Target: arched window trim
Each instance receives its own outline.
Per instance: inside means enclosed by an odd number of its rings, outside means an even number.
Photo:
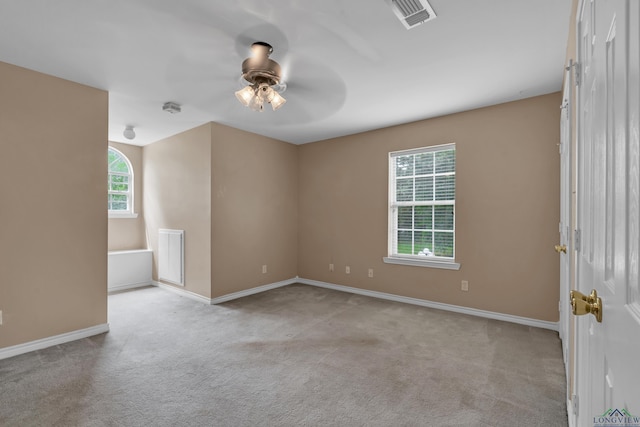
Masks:
[[[127,173],[119,172],[110,170],[110,163],[108,166],[108,195],[117,194],[127,196],[127,210],[112,210],[108,208],[108,214],[109,218],[137,218],[138,214],[134,212],[135,208],[134,201],[134,171],[131,163],[127,156],[125,155],[119,150],[109,145],[108,150],[113,152],[123,160],[126,164],[129,172]],[[111,183],[113,175],[118,176],[128,176],[128,191],[124,192],[118,191],[112,191]]]

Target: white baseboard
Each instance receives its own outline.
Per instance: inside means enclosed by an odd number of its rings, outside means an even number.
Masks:
[[[77,340],[104,333],[109,332],[109,324],[105,323],[84,329],[70,332],[45,338],[25,343],[3,348],[0,348],[0,360],[12,357],[26,353],[47,348],[53,346],[58,345]]]
[[[153,283],[149,281],[145,281],[147,282],[143,282],[127,284],[119,285],[108,287],[108,293],[112,293],[126,290],[144,287],[149,286],[151,286]]]
[[[298,278],[293,278],[287,280],[264,285],[237,292],[225,295],[211,299],[192,292],[163,283],[162,282],[152,281],[153,285],[170,291],[203,303],[213,305],[218,304],[269,290],[296,283],[298,283]]]
[[[187,290],[180,287],[180,288],[160,282],[154,280],[151,284],[158,287],[191,299],[199,302],[207,304],[211,304],[211,299],[193,292]]]
[[[208,304],[217,304],[288,285],[298,283],[382,299],[471,315],[557,331],[559,330],[559,322],[551,322],[511,315],[425,300],[334,284],[296,277],[294,278],[241,291],[210,299],[186,290],[155,281],[151,284],[200,302]],[[110,324],[106,323],[88,328],[4,348],[0,348],[0,360],[12,357],[26,353],[108,332]],[[137,285],[135,287],[150,285],[146,283]]]
[[[255,294],[269,290],[296,283],[299,283],[298,278],[294,278],[282,281],[260,286],[253,288],[217,297],[211,300],[211,304],[217,304],[243,297]]]
[[[214,305],[292,284],[298,283],[325,288],[382,299],[459,313],[509,322],[556,331],[560,330],[558,322],[551,322],[483,310],[448,304],[368,290],[296,277],[291,279],[261,286],[209,299],[185,290],[154,281],[154,285],[158,286],[208,304]]]
[[[557,331],[559,330],[559,326],[558,322],[552,322],[493,312],[477,309],[454,305],[407,297],[386,293],[339,285],[308,279],[298,278],[296,282],[309,285],[362,295],[377,298],[416,305],[426,307],[448,311],[508,322]]]
[[[566,403],[568,418],[568,427],[576,427],[576,417],[574,413],[573,412],[573,404],[572,402],[568,397]],[[623,425],[625,424],[620,424]]]

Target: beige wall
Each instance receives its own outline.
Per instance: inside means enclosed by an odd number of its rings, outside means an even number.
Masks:
[[[118,150],[128,158],[132,165],[134,176],[134,212],[138,214],[138,218],[110,218],[108,221],[108,249],[111,251],[119,250],[142,249],[147,248],[147,244],[145,230],[143,206],[143,190],[142,147],[109,141],[109,145]]]
[[[219,296],[296,277],[297,272],[298,234],[297,211],[298,205],[297,146],[217,124],[212,124],[212,195],[212,297]],[[262,265],[267,265],[267,274],[262,273]]]
[[[149,246],[154,252],[153,280],[158,280],[157,270],[158,230],[163,228],[185,230],[185,289],[206,297],[211,297],[211,199],[211,124],[207,124],[143,147],[143,177],[144,183],[143,206]]]
[[[559,115],[560,93],[548,95],[370,132],[299,146],[299,232],[298,275],[303,278],[548,321],[558,321],[559,262],[553,247],[557,242],[559,214]],[[459,271],[386,264],[381,260],[387,253],[388,152],[441,144],[455,142],[457,150],[456,207],[456,260],[462,264]],[[469,280],[469,292],[460,291],[461,280]],[[368,268],[374,268],[374,278],[367,278]],[[335,272],[329,272],[328,263],[335,263]],[[351,274],[345,274],[345,265],[351,266]]]
[[[213,123],[207,124],[147,146],[143,147],[144,195],[145,220],[151,248],[157,253],[157,229],[162,228],[185,229],[185,289],[208,298],[212,298],[296,277],[297,268],[297,171],[297,146]],[[157,262],[154,261],[154,279],[157,279]],[[267,265],[267,273],[262,273],[262,265]]]
[[[3,313],[3,324],[0,328],[0,347],[6,347],[107,323],[107,221],[105,184],[107,151],[108,96],[106,92],[0,62],[0,144],[2,151],[0,158],[0,262],[0,309]]]
[[[558,154],[560,93],[548,95],[380,130],[299,146],[293,145],[212,123],[143,148],[146,222],[152,248],[156,249],[157,228],[186,229],[186,290],[212,298],[295,277],[299,277],[548,321],[557,321],[559,264],[552,246],[556,243],[559,208],[559,159]],[[463,267],[458,271],[383,264],[387,249],[387,152],[450,142],[457,143],[457,259]],[[460,292],[460,280],[469,280],[469,292]],[[367,269],[374,268],[374,278],[367,278]],[[329,272],[328,263],[335,263],[336,271]],[[261,273],[262,265],[268,265],[268,274]],[[352,267],[349,276],[344,271],[345,265]]]

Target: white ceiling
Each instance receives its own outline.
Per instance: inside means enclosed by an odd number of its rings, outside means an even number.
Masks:
[[[109,91],[109,140],[144,145],[211,121],[297,144],[360,132],[558,91],[561,87],[572,0],[430,0],[438,18],[407,31],[384,0],[50,0],[0,0],[0,60]],[[253,41],[265,41],[275,48],[270,58],[282,64],[287,90],[282,94],[288,101],[279,111],[254,112],[238,103],[233,93],[240,88],[241,63],[248,55]],[[169,100],[182,104],[182,113],[173,115],[162,111],[162,105]],[[121,134],[127,124],[135,126],[137,137],[130,142]],[[54,108],[64,108],[64,99]]]

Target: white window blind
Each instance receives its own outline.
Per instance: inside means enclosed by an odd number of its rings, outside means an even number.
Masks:
[[[443,145],[390,153],[389,160],[389,256],[413,258],[417,261],[426,260],[453,262],[455,255],[455,175],[456,167],[455,144]]]

